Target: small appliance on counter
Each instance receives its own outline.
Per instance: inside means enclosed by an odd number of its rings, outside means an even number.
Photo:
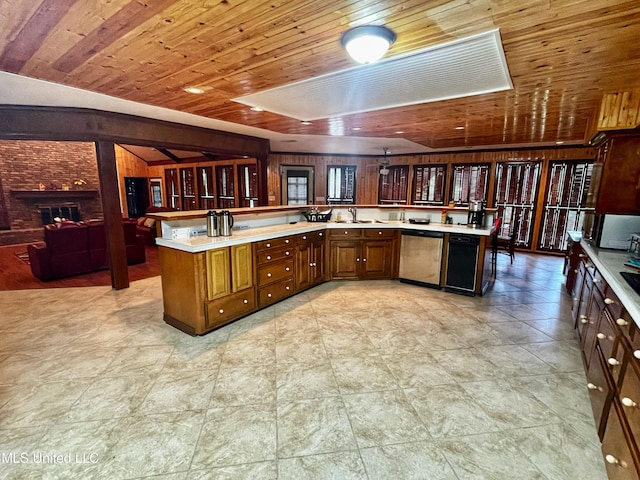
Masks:
[[[470,201],[469,205],[467,222],[467,226],[471,228],[483,228],[484,226],[486,211],[486,202],[482,201]]]
[[[628,250],[629,256],[634,259],[640,259],[640,233],[632,233],[630,237],[629,245]]]
[[[230,236],[234,221],[232,214],[227,210],[217,212],[214,210],[210,210],[207,214],[207,236],[211,237],[226,236]]]
[[[219,234],[222,236],[231,236],[232,232],[231,230],[234,224],[234,219],[231,213],[227,210],[224,210],[219,213],[218,223],[219,221]]]
[[[215,237],[219,236],[219,227],[218,218],[217,214],[215,210],[210,210],[207,214],[207,237]]]

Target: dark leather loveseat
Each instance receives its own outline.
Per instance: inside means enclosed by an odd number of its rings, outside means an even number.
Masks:
[[[75,275],[108,268],[108,255],[105,229],[102,220],[93,220],[85,222],[75,222],[67,221],[44,226],[44,244],[28,245],[28,251],[32,274],[43,281]],[[127,260],[128,265],[146,262],[144,239],[136,233],[136,222],[124,219],[123,223]]]

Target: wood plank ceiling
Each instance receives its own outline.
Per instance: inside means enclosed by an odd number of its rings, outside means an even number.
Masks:
[[[370,137],[399,137],[436,149],[584,142],[588,119],[598,112],[603,93],[640,90],[640,2],[616,0],[376,0],[272,0],[151,0],[3,0],[0,5],[0,70],[217,119],[288,134],[332,135],[339,124],[341,134]],[[231,98],[355,66],[339,43],[340,34],[352,26],[365,23],[383,23],[399,35],[387,56],[397,55],[499,27],[514,90],[315,121],[310,125],[269,112],[255,112]],[[203,95],[192,95],[182,90],[189,85],[204,88]]]

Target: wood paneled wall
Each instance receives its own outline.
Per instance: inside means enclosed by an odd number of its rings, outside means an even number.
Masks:
[[[123,214],[127,217],[129,216],[127,207],[126,192],[124,181],[124,177],[148,177],[148,170],[147,163],[137,156],[126,150],[118,145],[115,145],[116,164],[118,173],[118,182],[120,202]]]
[[[294,165],[315,166],[315,188],[316,204],[324,204],[326,199],[327,167],[333,165],[356,165],[356,204],[376,204],[378,199],[378,167],[383,157],[361,157],[357,156],[274,154],[268,157],[268,183],[269,205],[280,205],[282,201],[281,196],[281,174],[280,167],[286,165]],[[543,161],[544,167],[551,160],[594,159],[595,149],[581,147],[547,149],[461,152],[398,156],[388,157],[390,165],[444,164],[449,165],[463,163],[488,163],[492,164],[489,197],[489,201],[493,202],[493,183],[496,163],[501,162],[526,161]],[[445,198],[448,198],[450,183],[450,171],[447,171]],[[409,189],[413,181],[413,168],[409,170]],[[543,175],[546,175],[546,168],[543,168]]]

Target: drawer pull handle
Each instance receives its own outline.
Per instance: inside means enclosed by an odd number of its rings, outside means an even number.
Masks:
[[[582,324],[586,324],[588,323],[588,319],[587,318],[583,318],[580,320]]]
[[[271,245],[272,244],[268,243],[267,242],[266,247],[271,247]]]
[[[596,335],[598,339],[602,340],[606,338],[606,335],[602,333],[599,333]]]
[[[608,364],[611,366],[616,366],[620,365],[620,363],[617,359],[612,357],[608,359]]]
[[[365,258],[363,258],[363,262],[366,262],[368,260]]]
[[[621,402],[622,402],[623,405],[627,407],[636,407],[639,405],[631,399],[627,397],[624,397]]]
[[[289,243],[289,239],[285,239],[285,244],[288,244]]]
[[[268,298],[272,298],[272,294],[270,293],[268,293],[267,296]]]
[[[380,235],[382,235],[382,232],[380,231],[377,233]]]
[[[609,298],[605,298],[604,301],[605,304],[610,305],[615,303],[615,301]]]
[[[594,278],[593,281],[593,283],[596,283],[600,282],[600,279],[596,278]]]
[[[302,239],[305,240],[307,239],[307,236],[303,236]]]
[[[272,257],[269,255],[267,255],[266,259],[269,260],[271,260]]]
[[[285,290],[289,291],[290,290],[290,286],[286,286],[285,289]]]
[[[344,231],[344,234],[347,235],[348,233],[348,231]]]
[[[584,258],[587,256],[584,254],[579,254],[579,256],[578,254],[579,258]]]
[[[290,252],[289,251],[285,251],[285,255],[288,255],[286,256],[290,255]]]
[[[602,387],[599,387],[592,383],[588,383],[587,386],[588,389],[590,390],[599,391],[603,391]]]
[[[267,273],[267,277],[270,278],[272,277],[272,274],[271,273]]]
[[[248,300],[246,299],[244,299],[243,302],[244,304],[248,304]]]
[[[360,258],[356,258],[356,262],[359,262],[360,260]]]
[[[609,454],[605,456],[605,458],[606,462],[610,464],[617,465],[623,468],[627,468],[628,464],[624,461],[619,460],[614,456]]]
[[[319,236],[322,237],[323,235],[322,231],[321,233],[320,231]]]
[[[629,325],[629,322],[622,318],[618,318],[616,321],[616,323],[620,326],[625,326]]]
[[[640,359],[640,350],[635,350],[633,354],[635,358]]]
[[[224,309],[219,309],[219,314],[223,314],[224,313]]]
[[[290,270],[290,267],[286,267],[285,270],[287,272],[291,271]]]

